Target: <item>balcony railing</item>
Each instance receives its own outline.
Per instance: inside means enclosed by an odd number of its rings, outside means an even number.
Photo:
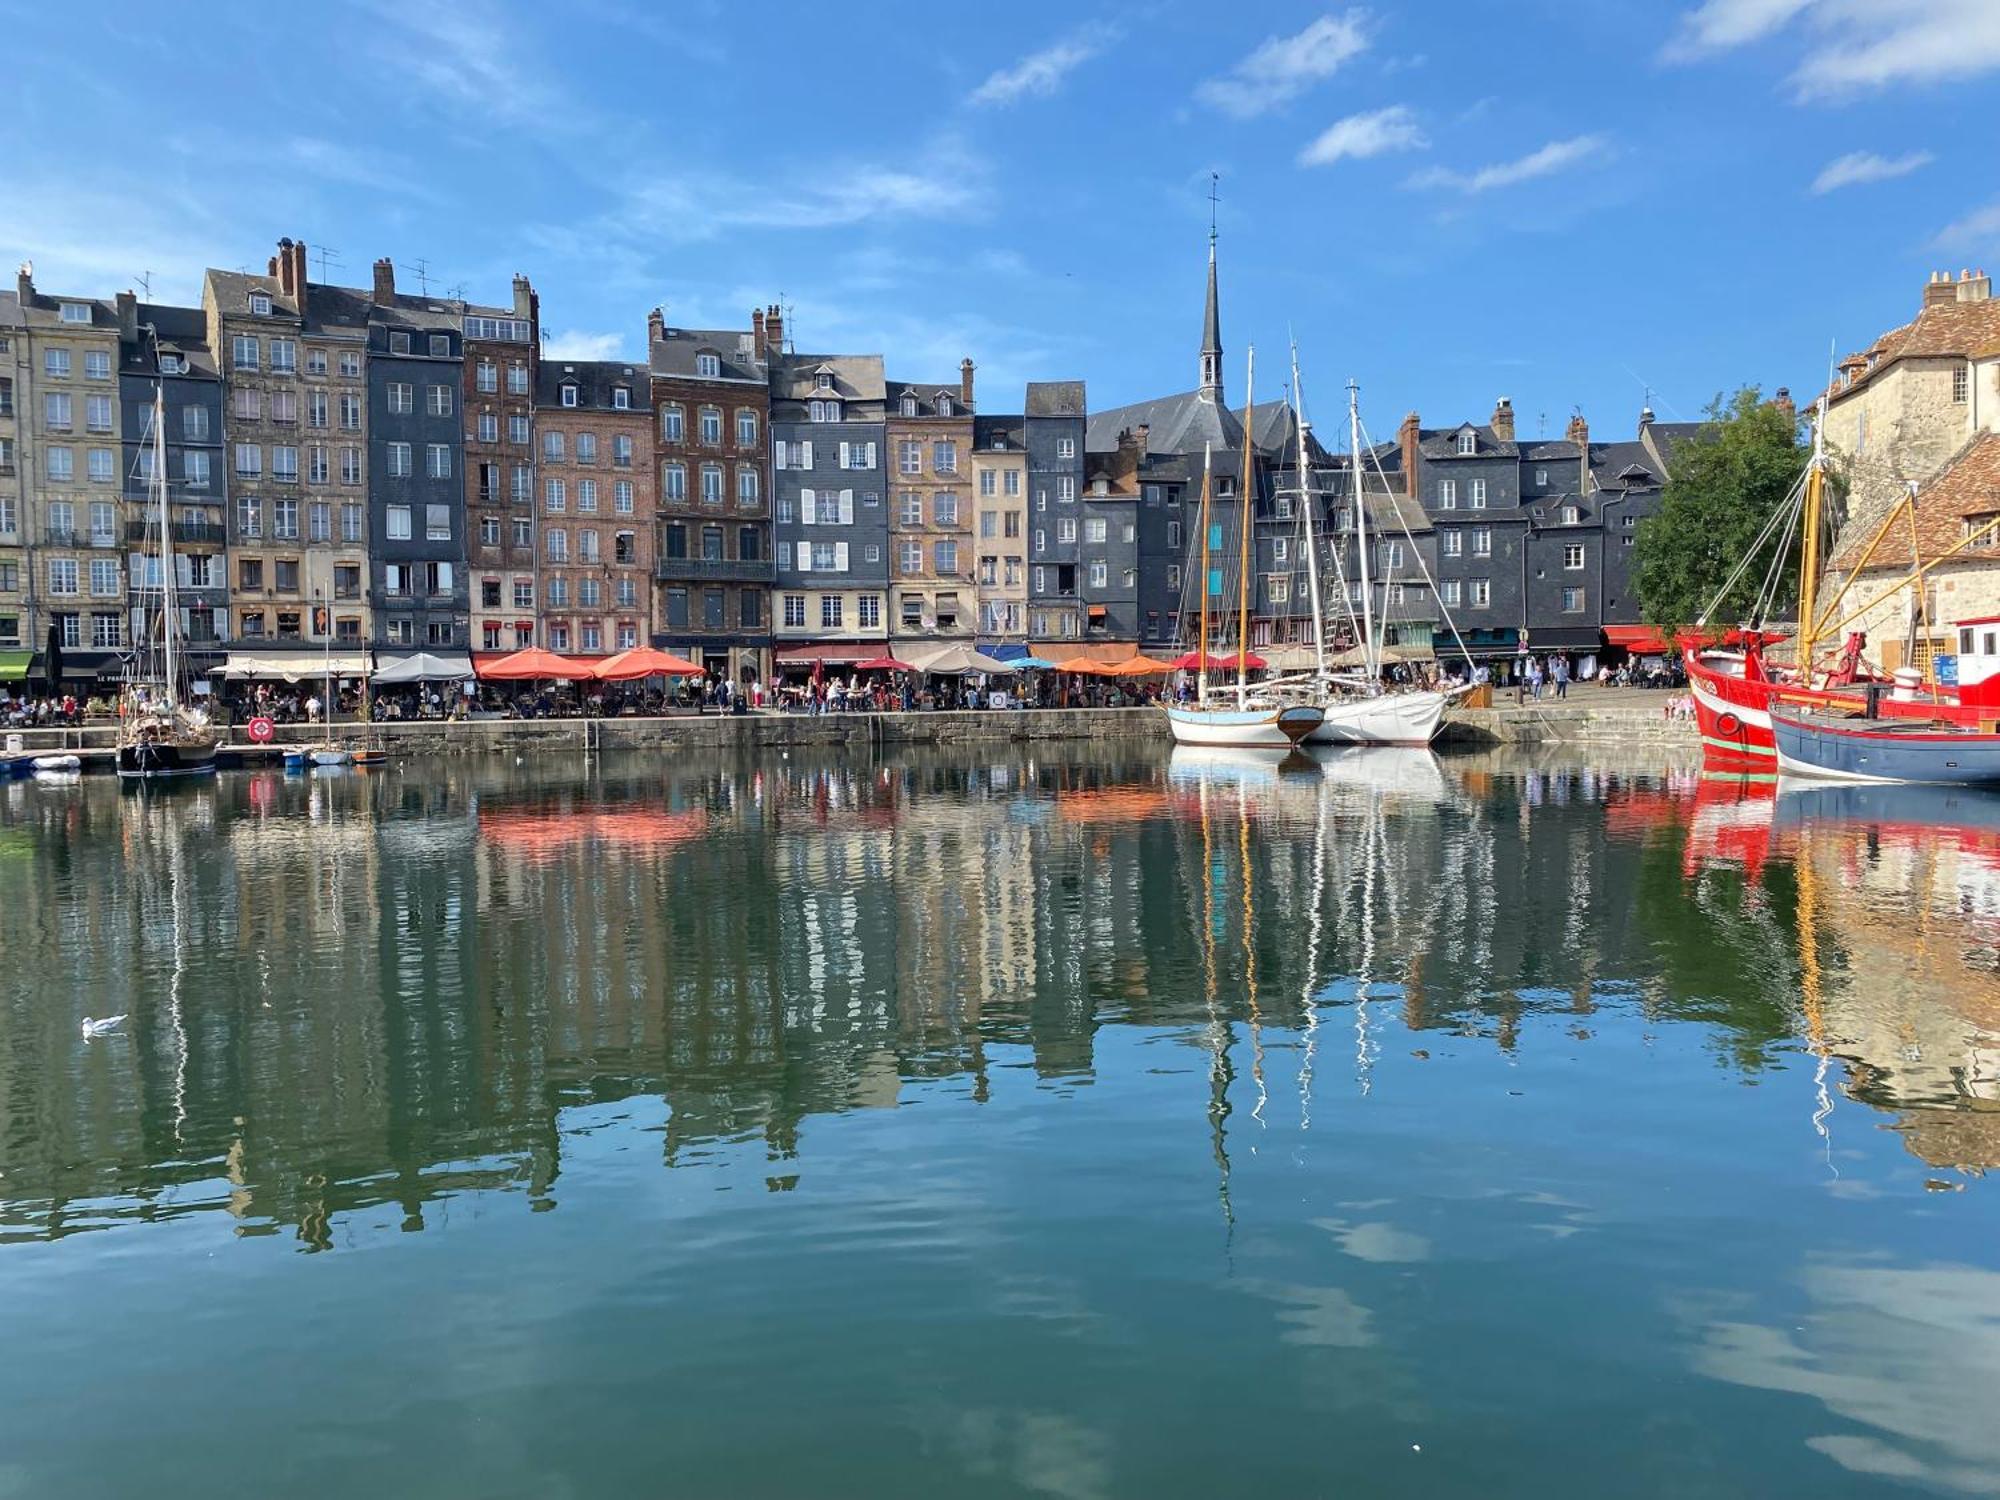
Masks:
[[[172,539],[176,545],[204,545],[223,546],[226,540],[226,528],[218,523],[176,521],[171,523]],[[157,539],[157,523],[138,520],[128,520],[125,527],[126,542],[144,542],[150,538]]]
[[[657,560],[655,574],[658,579],[670,581],[731,581],[771,583],[775,576],[775,565],[772,559],[743,560],[663,557]]]

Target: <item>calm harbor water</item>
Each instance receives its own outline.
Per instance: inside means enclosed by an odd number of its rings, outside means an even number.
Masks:
[[[1662,769],[1370,752],[1303,773],[1220,757],[1061,749],[867,759],[418,765],[313,779],[242,773],[167,797],[122,796],[111,782],[0,787],[0,1496],[579,1496],[1856,1495],[2000,1491],[2000,1142],[2000,803],[1897,790],[1781,796]],[[86,1040],[83,1018],[123,1013],[115,1033]]]

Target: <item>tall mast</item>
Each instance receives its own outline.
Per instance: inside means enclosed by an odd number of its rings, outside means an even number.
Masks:
[[[162,630],[164,642],[164,685],[169,713],[179,709],[175,632],[178,621],[177,586],[168,503],[166,451],[164,441],[164,383],[156,378],[155,398],[152,416],[152,484],[157,494],[162,574]]]
[[[334,697],[331,664],[331,619],[330,606],[324,606],[324,695],[322,709],[325,730],[324,739],[327,749],[332,747],[331,722]],[[324,597],[316,592],[316,599]]]
[[[1315,658],[1315,686],[1323,695],[1326,685],[1326,668],[1320,575],[1318,567],[1315,516],[1316,499],[1308,478],[1308,428],[1303,413],[1302,387],[1294,341],[1291,350],[1292,385],[1297,441],[1299,483],[1304,514],[1304,525],[1312,635]]]
[[[1212,444],[1205,442],[1199,524],[1201,532],[1199,592],[1200,637],[1197,646],[1197,700],[1199,705],[1206,707],[1208,686],[1207,662],[1210,639],[1209,599],[1210,593],[1210,516]]]
[[[1246,391],[1242,436],[1243,457],[1239,496],[1240,559],[1239,564],[1239,636],[1236,686],[1239,710],[1246,706],[1248,694],[1247,665],[1250,611],[1250,573],[1252,558],[1251,536],[1253,513],[1253,485],[1254,347],[1247,350]]]
[[[1809,468],[1803,504],[1799,624],[1796,659],[1801,685],[1811,686],[1817,631],[1817,584],[1823,499],[1824,454],[1823,435],[1826,399],[1822,393],[1815,416],[1813,454]]]
[[[1378,684],[1379,672],[1374,634],[1371,589],[1369,573],[1369,544],[1366,515],[1365,495],[1361,480],[1360,431],[1358,416],[1358,384],[1349,380],[1351,461],[1355,476],[1354,496],[1358,562],[1358,580],[1361,592],[1364,665],[1371,690]]]

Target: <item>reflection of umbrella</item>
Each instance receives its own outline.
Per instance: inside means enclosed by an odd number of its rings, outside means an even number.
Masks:
[[[1156,660],[1140,654],[1126,661],[1114,664],[1109,669],[1108,675],[1124,677],[1145,677],[1165,674],[1174,669],[1169,663]]]
[[[963,675],[969,673],[1013,673],[1016,669],[1015,664],[994,658],[966,645],[960,644],[945,647],[921,662],[920,671],[940,675]]]
[[[649,647],[639,647],[620,652],[596,664],[590,675],[601,681],[629,681],[655,676],[679,676],[702,675],[706,669],[686,659]]]
[[[1200,652],[1190,651],[1174,661],[1171,665],[1174,669],[1183,671],[1198,670],[1204,666],[1211,671],[1235,668],[1238,664],[1237,654],[1218,655],[1212,652],[1207,655],[1205,663]],[[1266,660],[1252,651],[1243,657],[1243,665],[1250,670],[1261,670],[1267,667]]]
[[[57,691],[63,675],[63,649],[61,631],[57,625],[51,624],[48,631],[44,663],[47,691],[52,695]]]
[[[1060,673],[1070,674],[1106,676],[1113,675],[1113,670],[1108,664],[1094,658],[1079,656],[1054,665],[1054,670]]]
[[[918,670],[913,665],[890,656],[883,656],[862,661],[855,663],[855,670],[908,671]]]
[[[553,679],[586,680],[592,676],[593,664],[561,656],[541,648],[529,647],[481,665],[477,673],[482,680],[505,681],[519,681]]]

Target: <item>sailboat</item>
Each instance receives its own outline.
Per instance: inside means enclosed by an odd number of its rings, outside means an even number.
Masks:
[[[1369,535],[1358,406],[1358,387],[1351,381],[1348,388],[1358,575],[1361,604],[1359,627],[1363,672],[1359,679],[1338,685],[1329,670],[1319,576],[1315,527],[1317,503],[1309,482],[1308,435],[1295,349],[1292,366],[1294,411],[1316,669],[1310,693],[1322,708],[1322,722],[1309,734],[1307,743],[1425,747],[1434,739],[1453,694],[1425,689],[1388,689],[1381,683],[1381,647],[1375,627],[1369,564]]]
[[[333,743],[332,725],[336,702],[335,686],[331,663],[332,622],[329,610],[325,618],[326,629],[322,632],[325,644],[324,687],[322,718],[324,729],[322,745],[310,751],[310,760],[314,766],[323,768],[349,765],[354,758],[352,752]]]
[[[1210,598],[1216,590],[1211,569],[1212,450],[1205,448],[1200,510],[1199,637],[1190,661],[1197,675],[1197,698],[1192,706],[1169,705],[1166,709],[1176,744],[1197,746],[1289,749],[1318,729],[1324,713],[1319,707],[1252,693],[1247,678],[1249,660],[1251,549],[1254,510],[1253,413],[1249,382],[1254,379],[1254,350],[1250,356],[1242,434],[1242,474],[1239,495],[1239,560],[1236,668],[1233,702],[1211,701]]]
[[[162,652],[157,676],[153,675],[152,637],[149,630],[140,658],[140,674],[126,685],[123,726],[117,749],[117,775],[126,782],[143,782],[200,776],[214,773],[218,737],[205,712],[185,705],[176,637],[180,627],[175,566],[168,501],[163,385],[157,382],[151,422],[151,492],[157,503],[162,584],[160,639]]]

